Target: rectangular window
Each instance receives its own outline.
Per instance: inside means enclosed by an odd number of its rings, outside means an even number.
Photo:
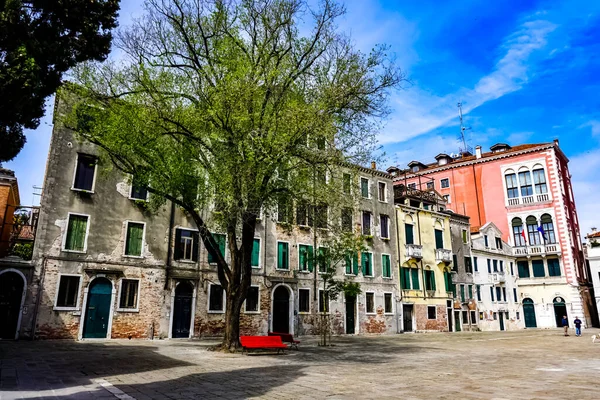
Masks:
[[[147,187],[139,184],[136,184],[134,180],[131,187],[130,198],[130,199],[135,200],[140,200],[147,201],[148,197],[148,192]]]
[[[364,235],[368,235],[368,236],[372,235],[371,226],[371,213],[367,211],[363,211],[362,214],[362,234]]]
[[[495,311],[493,314],[493,319],[496,320],[497,320],[497,314]]]
[[[498,260],[493,260],[493,272],[498,272]]]
[[[298,245],[299,259],[299,271],[309,272],[313,272],[313,246],[309,245]]]
[[[286,242],[278,242],[277,245],[278,254],[277,257],[277,269],[284,270],[289,270],[289,244]]]
[[[322,290],[319,290],[319,312],[323,313],[325,312],[329,312],[329,297],[328,293]]]
[[[419,272],[417,268],[411,268],[411,275],[412,285],[412,289],[418,290],[420,289],[419,276]]]
[[[543,260],[532,260],[532,264],[533,274],[534,277],[543,277],[545,276],[544,265]]]
[[[476,289],[477,301],[481,301],[481,289],[480,285],[476,285]]]
[[[296,207],[296,221],[297,225],[302,226],[313,226],[312,219],[312,215],[309,211],[310,209],[308,203],[304,201],[299,201]]]
[[[487,259],[487,265],[488,273],[491,273],[492,272],[491,267],[491,260],[489,259]]]
[[[251,266],[254,268],[260,268],[260,239],[255,238],[253,242],[253,244],[251,256]]]
[[[496,289],[496,301],[502,301],[501,292],[501,288],[499,287],[494,288]]]
[[[362,252],[361,256],[362,268],[364,277],[365,276],[373,276],[373,268],[372,257],[372,253],[368,252]]]
[[[61,275],[60,278],[57,297],[56,302],[56,307],[76,308],[77,306],[80,282],[80,276]]]
[[[430,181],[426,183],[426,187],[429,191],[430,190],[434,189],[435,185],[434,186],[434,181]]]
[[[510,262],[510,272],[511,276],[514,276],[514,273],[513,262]]]
[[[425,282],[426,290],[433,291],[437,290],[436,289],[435,279],[435,275],[433,270],[426,270],[425,273]]]
[[[414,240],[413,225],[409,224],[405,224],[405,234],[406,244],[414,244]]]
[[[126,241],[125,248],[125,256],[131,256],[138,257],[142,256],[142,252],[144,231],[144,223],[128,222],[127,223]]]
[[[492,287],[490,287],[490,291],[491,299],[492,303],[494,300],[494,288]]]
[[[519,320],[520,318],[520,313],[518,312],[516,312],[516,319]]]
[[[443,231],[441,230],[436,229],[434,230],[435,236],[436,249],[443,249],[444,247],[443,235]]]
[[[351,175],[347,173],[344,173],[343,176],[343,193],[348,194],[350,194],[351,190]]]
[[[390,235],[389,234],[389,217],[386,215],[381,214],[380,217],[380,232],[381,238],[385,239],[389,239]]]
[[[344,208],[341,212],[341,223],[342,231],[345,232],[352,232],[353,230],[353,213],[351,208]]]
[[[497,249],[501,249],[503,248],[502,243],[502,242],[501,238],[495,238],[495,242],[496,246]]]
[[[517,261],[517,265],[518,273],[519,278],[529,278],[530,276],[530,272],[529,265],[528,261]]]
[[[416,183],[409,183],[408,186],[409,189],[416,190]]]
[[[471,320],[471,324],[476,324],[477,320],[476,319],[476,312],[474,311],[470,311]]]
[[[468,285],[468,298],[471,299],[473,298],[473,290],[472,285]]]
[[[484,244],[487,249],[489,246],[489,240],[487,235],[484,235]]]
[[[212,235],[214,240],[216,241],[218,248],[220,252],[223,257],[225,256],[226,242],[226,235],[222,234],[214,233]],[[217,261],[209,252],[208,255],[208,263],[216,263]]]
[[[318,269],[319,273],[325,273],[330,265],[329,254],[329,249],[325,247],[319,247],[318,250],[318,260],[317,258]]]
[[[506,289],[507,288],[503,287],[502,288],[503,301],[505,302],[507,301],[506,294]]]
[[[455,254],[453,254],[452,271],[458,272],[458,262],[457,255]]]
[[[378,182],[378,200],[384,202],[386,201],[386,183],[382,182]]]
[[[428,318],[429,320],[433,320],[437,319],[436,312],[436,306],[428,306]]]
[[[299,289],[298,294],[299,292],[299,312],[303,313],[307,313],[310,312],[310,290],[308,289]]]
[[[407,290],[411,289],[410,282],[410,273],[411,269],[409,268],[401,267],[400,272],[400,279],[401,287],[403,290]]]
[[[250,286],[248,290],[247,296],[245,302],[245,312],[258,312],[259,310],[259,287],[257,286]]]
[[[375,313],[375,306],[374,297],[374,293],[368,292],[366,294],[365,292],[366,300],[366,312],[367,314],[371,314]]]
[[[548,275],[551,276],[561,276],[560,265],[559,260],[556,258],[549,258],[547,259],[548,269]]]
[[[292,204],[289,198],[284,195],[280,195],[277,202],[277,221],[281,223],[292,223],[293,213]]]
[[[513,294],[514,302],[516,303],[518,302],[517,289],[515,288],[513,288]]]
[[[391,264],[390,255],[384,254],[382,254],[382,276],[385,278],[391,278]]]
[[[514,174],[507,174],[505,177],[506,184],[507,190],[507,197],[510,199],[519,197],[518,196],[518,187],[516,174],[512,173]]]
[[[473,273],[473,270],[471,262],[471,258],[467,256],[465,257],[464,258],[465,268],[465,272],[468,273]]]
[[[546,180],[544,172],[544,169],[536,169],[532,171],[533,173],[533,177],[535,188],[536,193],[539,194],[543,194],[547,193],[547,189]]]
[[[193,231],[188,229],[177,228],[176,230],[174,254],[174,260],[197,261],[198,259],[198,253],[199,235],[197,231]]]
[[[441,179],[440,184],[441,184],[441,188],[448,188],[450,186],[449,183],[449,178],[443,178],[445,179]]]
[[[94,187],[95,174],[97,161],[97,157],[85,154],[79,153],[78,152],[76,168],[73,186],[73,189],[79,190],[88,191],[92,192]]]
[[[85,252],[87,245],[87,238],[88,216],[73,214],[69,214],[67,228],[66,238],[64,246],[64,250]]]
[[[503,260],[500,260],[499,263],[499,270],[500,272],[504,272]]]
[[[518,177],[519,175],[519,181],[521,189],[521,196],[524,197],[533,195],[533,191],[530,172],[528,171],[521,171],[523,172],[519,172]]]
[[[473,257],[474,265],[474,271],[477,272],[478,272],[478,259],[477,257]]]
[[[120,309],[138,309],[138,298],[139,280],[122,279],[121,284],[119,306]]]
[[[467,231],[468,230],[464,229],[462,231],[462,239],[464,244],[468,243],[468,236]]]
[[[314,207],[314,216],[317,229],[318,228],[323,229],[327,229],[328,227],[328,207],[325,205],[321,204]]]
[[[224,292],[221,285],[215,284],[210,284],[209,289],[209,311],[220,312],[224,312]]]
[[[361,196],[364,198],[369,198],[369,180],[366,178],[360,178]]]
[[[384,313],[389,314],[393,313],[393,297],[392,293],[384,293]]]
[[[465,285],[461,284],[460,287],[461,302],[465,303]]]
[[[345,259],[345,273],[348,275],[357,275],[358,273],[358,268],[359,264],[358,259],[358,254],[359,253],[354,252],[346,254]]]
[[[467,310],[463,310],[462,313],[462,321],[464,325],[468,324],[468,312]]]

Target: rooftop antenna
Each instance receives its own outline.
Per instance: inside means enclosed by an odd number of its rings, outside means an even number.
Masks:
[[[40,204],[39,203],[39,198],[41,198],[42,188],[42,187],[34,185],[33,186],[32,201],[32,205]]]
[[[462,109],[462,102],[458,102],[457,105],[459,114],[460,124],[460,134],[459,138],[461,146],[459,150],[460,155],[461,154],[466,153],[472,153],[472,148],[466,144],[465,131],[469,130],[472,128],[470,127],[466,127],[464,126]]]

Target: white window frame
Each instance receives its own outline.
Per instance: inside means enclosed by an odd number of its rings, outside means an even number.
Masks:
[[[82,276],[78,274],[59,273],[58,276],[53,307],[53,311],[80,311],[80,300],[83,281]],[[60,284],[62,276],[73,276],[79,278],[79,282],[76,299],[76,304],[74,307],[62,306],[57,305],[59,290],[60,292]]]
[[[130,186],[129,190],[129,194],[128,198],[131,200],[136,201],[143,201],[148,202],[150,194],[149,191],[147,191],[145,199],[139,198],[134,198],[132,194],[133,188],[133,175],[130,176],[131,181],[129,186]]]
[[[117,305],[116,312],[139,312],[140,293],[141,289],[141,278],[121,278],[119,281],[119,288],[117,300]],[[122,308],[120,307],[122,292],[122,284],[124,280],[134,281],[138,281],[137,291],[136,304],[135,308]]]
[[[387,186],[387,182],[381,181],[377,181],[377,197],[379,202],[383,203],[387,203],[388,199]],[[384,198],[383,200],[379,198],[379,185],[382,184],[384,185]]]
[[[62,239],[62,243],[61,250],[64,252],[68,252],[81,254],[85,254],[87,251],[87,246],[88,242],[89,232],[91,221],[91,215],[87,214],[68,212],[65,228]],[[86,230],[84,242],[84,247],[83,251],[66,249],[66,241],[68,233],[69,223],[71,215],[82,216],[88,217],[87,218]]]
[[[449,189],[450,187],[450,181],[449,177],[445,177],[440,179],[440,189]],[[447,180],[448,182],[448,186],[444,187],[443,182],[443,181]]]
[[[125,220],[125,229],[123,247],[123,257],[130,258],[144,259],[145,244],[146,224],[146,223],[142,221]],[[126,252],[126,247],[128,236],[127,238],[128,232],[128,227],[130,223],[141,224],[143,225],[143,229],[141,249],[141,255],[137,256],[133,255],[127,255]]]
[[[258,240],[259,242],[258,246],[259,246],[258,265],[259,266],[252,266],[251,264],[251,268],[255,270],[258,270],[262,268],[262,241],[260,237],[255,237],[254,240]]]
[[[369,254],[372,256],[370,257],[371,263],[371,274],[369,275],[364,275],[362,276],[369,277],[375,277],[373,253],[372,251],[364,251],[362,252],[361,253],[361,261],[362,261],[362,254]],[[362,262],[361,262],[361,265],[358,267],[362,269]]]
[[[311,307],[312,307],[310,299],[311,297],[311,289],[309,288],[298,288],[298,313],[304,315],[310,314],[311,312]],[[309,291],[308,292],[308,311],[300,311],[300,294],[299,294],[301,290]]]
[[[392,292],[383,292],[383,303],[384,315],[394,315],[394,310],[395,306],[394,305],[394,293]],[[385,311],[385,296],[386,294],[390,294],[392,299],[391,306],[392,304],[392,310],[389,312]]]
[[[470,241],[469,232],[467,229],[462,229],[461,232],[461,239],[463,242],[463,244],[469,244]]]
[[[370,180],[368,177],[360,176],[359,179],[359,187],[361,198],[366,199],[371,199],[372,197]],[[368,197],[363,197],[362,194],[362,180],[365,179],[367,180],[367,187]]]
[[[441,196],[443,197],[447,204],[451,204],[451,195],[449,194],[445,194]]]
[[[210,302],[212,286],[219,286],[223,287],[219,284],[213,283],[209,283],[207,301],[207,313],[212,314],[224,314],[226,309],[226,293],[224,289],[222,290],[223,294],[223,309],[221,310],[210,310]]]
[[[95,185],[97,178],[98,161],[98,157],[92,154],[85,153],[81,153],[77,152],[76,162],[75,165],[73,173],[71,189],[72,191],[88,193],[93,194],[95,193]],[[83,155],[91,156],[96,158],[96,161],[94,169],[94,176],[92,182],[92,187],[90,191],[83,189],[75,188],[74,184],[75,184],[76,175],[79,158],[80,154],[85,154]]]
[[[365,314],[368,315],[376,315],[377,311],[376,300],[375,292],[371,291],[366,291],[365,294]],[[371,294],[373,297],[373,311],[369,312],[367,306],[368,308],[367,295]]]
[[[431,189],[435,190],[435,180],[431,180],[431,181],[426,182],[426,188],[427,190]],[[432,187],[431,188],[427,187],[431,184]]]
[[[437,307],[436,305],[427,305],[428,309],[427,307],[427,320],[437,320]],[[432,307],[435,309],[435,315],[436,317],[434,319],[430,319],[429,316],[429,308]]]
[[[389,215],[385,214],[379,214],[379,235],[382,240],[390,240],[390,222],[391,220]],[[386,236],[383,236],[381,218],[383,216],[387,217],[388,221],[387,228]]]
[[[298,272],[302,273],[306,273],[306,274],[310,273],[310,272],[307,264],[307,269],[305,270],[300,269],[300,246],[304,246],[313,247],[313,258],[315,250],[312,244],[301,243],[297,243],[298,255],[298,259],[297,264],[298,268]],[[318,268],[314,263],[313,261],[313,268]],[[289,244],[288,246],[288,251],[289,249]]]
[[[367,213],[371,215],[370,221],[369,232],[368,236],[372,236],[373,234],[373,214],[371,211],[365,210],[361,210],[361,215],[360,213],[361,219],[360,221],[361,225],[361,235],[365,235],[364,232],[363,225],[364,219],[363,217],[364,213]]]
[[[175,237],[177,236],[176,233],[177,230],[184,230],[194,232],[199,232],[198,229],[189,228],[180,226],[175,226]],[[196,264],[197,262],[192,259],[180,259],[175,260],[175,258],[174,261],[184,263],[192,264]],[[193,240],[192,242],[192,258],[193,256]],[[199,241],[199,246],[200,244],[200,239],[198,239]],[[173,252],[173,258],[174,256],[174,250]]]
[[[257,287],[258,289],[257,309],[256,311],[248,311],[246,307],[247,302],[244,299],[244,313],[247,314],[260,314],[261,310],[260,303],[260,297],[261,293],[260,286],[258,285],[252,285],[249,287]]]
[[[393,279],[392,259],[391,254],[390,253],[382,253],[381,256],[382,274],[382,278],[385,279]],[[390,260],[390,277],[387,277],[383,275],[383,260],[384,256],[388,256]]]
[[[275,244],[275,255],[276,253],[275,262],[275,271],[289,271],[292,269],[291,266],[290,247],[291,249],[290,242],[288,241],[277,240]],[[281,243],[286,243],[288,248],[288,267],[289,268],[285,269],[278,268],[278,244]],[[299,265],[299,260],[298,263]]]

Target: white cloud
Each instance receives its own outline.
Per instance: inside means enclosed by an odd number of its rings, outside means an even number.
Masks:
[[[600,136],[600,121],[596,120],[591,120],[579,126],[579,128],[591,127],[591,134],[594,136]]]
[[[597,178],[597,174],[600,169],[600,148],[571,158],[569,165],[570,172],[572,176],[572,182],[581,231],[582,237],[589,233],[592,227],[600,227],[600,215],[598,212],[598,199],[597,194],[600,193],[600,182]]]

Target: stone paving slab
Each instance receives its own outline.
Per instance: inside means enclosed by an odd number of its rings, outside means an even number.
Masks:
[[[590,335],[600,333],[596,330],[587,330],[582,337],[563,337],[560,330],[527,330],[515,332],[409,334],[389,336],[334,337],[334,347],[320,348],[315,337],[303,337],[300,351],[290,350],[285,355],[259,354],[248,355],[215,353],[206,350],[216,342],[195,340],[145,341],[118,340],[73,342],[69,341],[0,342],[0,399],[176,399],[346,399],[367,398],[390,399],[600,399],[600,343],[592,344]]]

